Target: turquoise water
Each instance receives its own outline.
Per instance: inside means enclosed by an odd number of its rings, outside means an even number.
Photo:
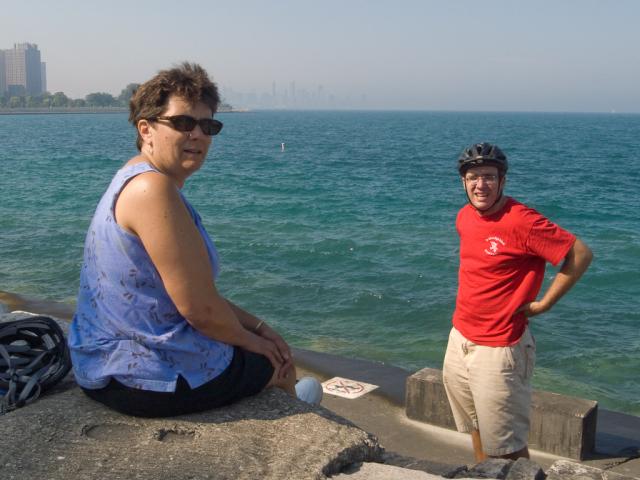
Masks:
[[[485,139],[500,144],[512,160],[507,191],[581,237],[594,250],[595,260],[582,281],[550,312],[531,321],[538,344],[538,365],[534,379],[535,387],[598,400],[603,407],[640,415],[640,337],[637,326],[640,320],[640,198],[639,189],[640,115],[386,112],[261,112],[220,115],[226,127],[216,139],[205,167],[186,183],[185,193],[198,208],[222,255],[222,273],[219,286],[225,295],[271,322],[295,346],[353,357],[383,361],[413,370],[426,366],[441,367],[456,291],[457,243],[453,218],[466,199],[454,169],[456,156],[465,144]],[[73,303],[76,292],[84,237],[94,207],[115,170],[135,152],[133,131],[122,114],[104,115],[48,115],[0,116],[0,290],[37,298]]]

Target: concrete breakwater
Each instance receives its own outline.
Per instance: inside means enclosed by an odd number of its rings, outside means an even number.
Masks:
[[[3,478],[149,478],[167,474],[172,478],[319,478],[338,475],[345,478],[493,478],[541,478],[543,467],[535,462],[491,462],[474,466],[463,465],[465,455],[458,455],[441,429],[423,430],[418,442],[412,437],[410,420],[397,418],[397,385],[406,382],[401,369],[296,350],[297,363],[303,370],[313,368],[319,361],[318,375],[325,376],[338,367],[341,374],[355,376],[361,380],[377,380],[380,387],[375,395],[369,394],[345,408],[338,402],[333,409],[331,397],[322,403],[330,408],[313,408],[278,391],[269,391],[224,409],[168,419],[141,419],[123,416],[107,409],[85,397],[69,376],[53,391],[32,404],[1,417],[3,435],[0,439],[0,469]],[[636,478],[640,473],[640,462],[629,448],[627,457],[597,453],[597,457],[581,464],[557,458],[544,467],[549,478]],[[386,417],[389,422],[365,425],[355,419],[354,408],[362,416],[371,418]],[[407,454],[406,441],[422,450],[420,458]],[[0,320],[16,319],[16,314],[4,314]],[[404,438],[404,442],[391,439],[395,436]]]
[[[201,414],[165,419],[140,419],[118,414],[89,399],[70,380],[34,403],[0,417],[3,435],[0,441],[0,475],[3,479],[44,478],[52,479],[109,478],[130,479],[147,478],[198,479],[273,478],[312,479],[336,474],[349,463],[380,460],[381,448],[374,437],[325,409],[314,409],[278,390],[272,390],[232,406]]]

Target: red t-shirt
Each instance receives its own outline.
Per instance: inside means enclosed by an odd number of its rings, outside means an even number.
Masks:
[[[575,236],[551,222],[534,210],[508,197],[503,209],[490,216],[481,216],[471,205],[467,205],[458,212],[456,226],[460,239],[460,260],[458,292],[452,325],[466,338],[480,345],[495,346],[512,345],[518,341],[527,325],[527,317],[522,313],[515,314],[517,309],[524,304],[535,300],[543,282],[546,261],[556,265],[565,258],[575,240]]]

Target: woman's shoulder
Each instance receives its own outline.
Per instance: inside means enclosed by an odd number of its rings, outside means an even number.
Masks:
[[[120,194],[116,207],[119,212],[127,211],[138,217],[143,216],[160,215],[165,211],[167,207],[181,203],[181,197],[175,184],[166,176],[155,171],[148,171],[139,174],[134,177],[125,185]]]
[[[177,186],[169,177],[152,168],[148,169],[138,167],[143,170],[135,174],[129,179],[120,192],[115,205],[115,212],[118,224],[130,231],[136,231],[135,225],[146,220],[150,221],[164,216],[168,210],[173,210],[182,202]],[[138,163],[131,166],[135,168],[142,164]]]
[[[121,192],[121,196],[124,194],[137,196],[141,195],[146,197],[161,194],[165,194],[177,191],[177,187],[173,181],[166,175],[157,170],[154,166],[145,161],[144,157],[139,156],[133,158],[125,164],[121,170],[128,178]]]

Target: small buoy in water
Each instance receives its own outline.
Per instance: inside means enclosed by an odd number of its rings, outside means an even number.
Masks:
[[[285,143],[283,143],[285,142],[281,143],[281,151],[283,151],[284,153],[285,149]]]

